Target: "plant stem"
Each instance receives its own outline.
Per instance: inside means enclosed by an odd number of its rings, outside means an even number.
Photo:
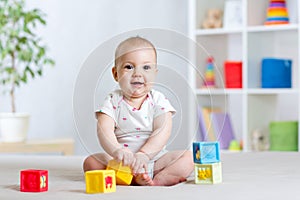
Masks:
[[[10,89],[11,105],[12,112],[14,113],[16,112],[15,101],[15,80],[13,77],[12,84],[11,89]],[[15,71],[16,68],[15,63],[15,55],[16,54],[12,53],[12,67]]]
[[[12,112],[15,113],[16,112],[15,103],[15,94],[14,96],[15,85],[13,84],[10,92],[11,100],[11,104]]]

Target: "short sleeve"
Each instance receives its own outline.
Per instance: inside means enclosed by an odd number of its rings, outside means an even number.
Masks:
[[[101,107],[94,112],[96,113],[100,113],[98,112],[106,114],[111,117],[115,120],[115,114],[114,110],[116,109],[116,105],[114,105],[113,98],[113,94],[109,94],[105,99],[102,105],[103,106],[99,106]]]
[[[153,91],[152,94],[153,94],[154,108],[154,118],[160,115],[165,113],[170,112],[173,114],[171,115],[175,115],[176,111],[174,107],[173,107],[168,99],[161,93],[157,91]]]

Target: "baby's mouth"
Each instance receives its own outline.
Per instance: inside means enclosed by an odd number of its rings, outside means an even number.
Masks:
[[[135,86],[139,86],[144,85],[144,82],[131,82],[131,84]]]

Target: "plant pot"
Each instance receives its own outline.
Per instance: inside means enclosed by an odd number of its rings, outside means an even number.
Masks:
[[[29,121],[30,115],[26,113],[0,113],[0,125],[1,141],[4,142],[21,142],[26,140],[28,132],[29,126]]]

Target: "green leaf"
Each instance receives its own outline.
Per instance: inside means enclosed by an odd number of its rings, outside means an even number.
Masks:
[[[37,76],[41,76],[43,73],[44,66],[48,65],[52,66],[55,64],[54,60],[47,56],[47,47],[43,45],[42,40],[36,33],[36,27],[40,25],[46,25],[46,14],[39,9],[33,9],[29,10],[25,5],[25,0],[0,0],[0,74],[0,83],[7,88],[12,88],[12,85],[19,86],[23,83],[27,83],[30,77],[33,79]]]
[[[34,78],[35,77],[35,73],[33,72],[29,66],[26,66],[25,71],[30,73],[31,77]]]
[[[43,75],[43,71],[40,69],[38,70],[37,71],[38,75],[41,76]]]

